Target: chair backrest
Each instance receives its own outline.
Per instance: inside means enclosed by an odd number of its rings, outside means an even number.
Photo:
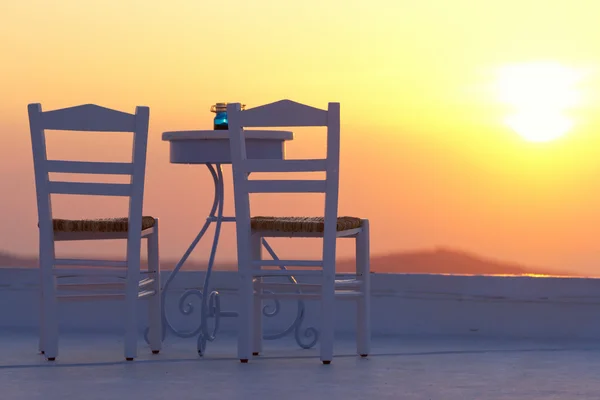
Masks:
[[[340,145],[340,103],[329,103],[327,111],[288,100],[282,100],[242,111],[239,103],[228,104],[228,118],[235,197],[236,223],[244,232],[241,238],[243,242],[250,229],[250,206],[249,197],[250,193],[325,193],[324,222],[324,249],[332,248],[335,256],[336,227],[338,208]],[[325,159],[275,160],[247,158],[244,128],[252,127],[327,127],[327,150]],[[325,179],[302,180],[248,179],[251,172],[317,172],[322,171],[326,173]],[[238,243],[240,238],[238,232]]]
[[[137,106],[135,115],[90,104],[43,112],[40,104],[29,104],[28,108],[34,165],[40,235],[52,238],[52,218],[51,194],[114,196],[122,196],[129,197],[129,225],[141,227],[149,119],[149,107]],[[93,132],[133,132],[132,162],[101,162],[49,160],[47,156],[45,130]],[[50,180],[49,173],[95,174],[106,175],[130,175],[129,183],[62,182]],[[141,229],[129,229],[129,238],[132,239],[141,234]]]

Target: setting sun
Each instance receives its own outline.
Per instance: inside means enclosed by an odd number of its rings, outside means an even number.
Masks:
[[[577,71],[557,63],[540,62],[538,63],[528,63],[506,66],[499,71],[497,82],[497,92],[500,100],[513,108],[513,114],[505,118],[504,122],[512,129],[526,140],[534,142],[544,142],[556,139],[568,133],[574,127],[574,123],[564,112],[580,103],[580,95],[575,86],[582,75]]]
[[[505,118],[505,123],[512,129],[525,139],[532,142],[545,142],[553,140],[565,135],[571,130],[574,124],[572,120],[566,116],[561,114],[553,110],[552,111],[540,112],[527,111],[518,113]]]

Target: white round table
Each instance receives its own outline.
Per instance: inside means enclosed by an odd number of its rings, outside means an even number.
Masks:
[[[237,312],[221,311],[219,292],[210,291],[210,280],[218,244],[222,222],[235,222],[235,217],[223,216],[224,191],[222,165],[231,163],[229,139],[229,130],[191,130],[189,131],[171,131],[163,133],[162,140],[170,143],[170,162],[177,164],[205,164],[209,170],[214,182],[214,200],[209,215],[200,231],[165,282],[162,293],[163,326],[175,335],[184,338],[198,336],[197,348],[199,355],[203,355],[208,341],[213,341],[219,328],[220,317],[237,317]],[[215,232],[202,291],[190,288],[179,299],[179,311],[185,315],[191,314],[195,308],[186,300],[193,295],[201,300],[200,323],[197,328],[189,331],[177,330],[168,320],[164,306],[168,287],[208,229],[212,222],[215,222]],[[251,159],[285,159],[285,143],[293,139],[293,133],[289,131],[271,130],[245,130],[247,156]],[[318,333],[315,328],[310,327],[301,332],[301,327],[305,314],[304,302],[298,301],[297,317],[288,328],[282,332],[262,336],[267,340],[277,339],[294,332],[297,343],[304,348],[312,348],[318,340]],[[269,310],[266,306],[262,311],[265,316],[272,317],[278,314],[280,308],[279,301],[275,299],[275,307]],[[278,258],[270,245],[263,238],[263,244],[274,259]],[[207,323],[208,318],[215,318],[213,330],[209,331]],[[303,343],[302,339],[308,339],[309,343]]]
[[[190,131],[172,131],[163,133],[162,140],[170,142],[170,162],[178,164],[231,164],[228,130],[192,130]],[[245,130],[247,158],[253,159],[257,158],[270,159],[284,159],[285,142],[293,139],[293,133],[289,131],[267,130]]]

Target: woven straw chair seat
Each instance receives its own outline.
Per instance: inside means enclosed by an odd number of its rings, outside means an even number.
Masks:
[[[273,217],[257,216],[251,218],[251,226],[254,231],[274,231],[295,233],[306,232],[324,232],[324,217]],[[345,216],[337,217],[337,231],[343,231],[353,229],[360,228],[363,222],[360,218]]]
[[[54,232],[109,232],[113,233],[122,232],[128,232],[129,223],[127,217],[123,218],[90,219],[71,220],[63,219],[53,219],[53,226]],[[148,216],[143,216],[141,230],[144,230],[153,227],[155,223],[154,217]]]

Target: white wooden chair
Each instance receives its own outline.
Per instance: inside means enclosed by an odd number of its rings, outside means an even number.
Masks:
[[[124,354],[127,360],[133,360],[137,355],[137,345],[138,335],[136,310],[138,298],[149,298],[149,331],[148,338],[151,350],[155,354],[160,351],[162,334],[158,229],[158,219],[142,215],[149,117],[149,108],[137,106],[135,115],[90,104],[43,112],[40,104],[30,104],[28,108],[33,154],[37,198],[39,237],[39,253],[41,276],[41,313],[40,350],[50,362],[56,359],[58,351],[58,325],[57,300],[70,301],[101,300],[124,300],[125,328]],[[95,162],[52,160],[47,159],[45,130],[112,132],[133,132],[133,153],[131,162]],[[127,218],[69,220],[53,218],[50,194],[114,196],[129,196],[129,209]],[[82,259],[60,259],[55,257],[55,241],[69,240],[100,240],[105,239],[127,239],[127,253],[125,261],[117,261]],[[49,173],[95,174],[110,175],[130,175],[129,183],[64,182],[51,180]],[[148,260],[148,271],[140,271],[141,238],[147,238]],[[56,279],[63,277],[88,277],[84,282],[58,284]],[[97,282],[98,278],[118,280],[116,282]],[[63,294],[69,291],[76,291],[80,294]],[[89,289],[96,293],[84,293]]]
[[[369,222],[365,219],[338,216],[340,133],[340,103],[329,103],[328,110],[322,110],[287,100],[277,102],[242,111],[237,103],[228,105],[228,115],[233,169],[240,290],[238,353],[241,362],[247,362],[251,354],[256,355],[262,351],[262,315],[261,300],[272,297],[290,299],[315,299],[321,301],[320,358],[324,364],[329,364],[333,357],[334,325],[334,304],[336,297],[355,300],[357,305],[357,353],[365,358],[370,350],[370,279]],[[270,160],[246,159],[244,127],[290,127],[294,126],[316,126],[327,127],[327,159],[287,160]],[[325,193],[324,217],[250,217],[250,193]],[[322,260],[263,260],[261,256],[262,237],[323,237]],[[337,237],[355,238],[356,242],[356,274],[353,279],[335,280],[336,242]],[[327,175],[325,180],[279,180],[249,179],[250,173],[275,172],[309,172],[324,171]],[[322,278],[320,284],[266,283],[261,278],[269,276],[299,276],[316,274]],[[272,269],[287,266],[288,270]]]

